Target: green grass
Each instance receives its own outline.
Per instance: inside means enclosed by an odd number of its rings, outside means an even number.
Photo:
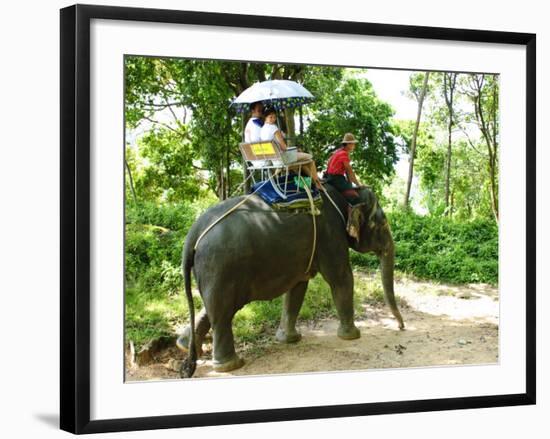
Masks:
[[[159,288],[148,289],[138,286],[127,287],[126,294],[126,338],[133,341],[137,349],[152,339],[174,335],[177,327],[188,322],[189,316],[187,302],[182,284],[168,293]],[[254,342],[265,337],[272,337],[279,323],[282,307],[282,297],[269,301],[257,301],[248,304],[236,314],[233,323],[234,333],[239,342]],[[323,278],[319,275],[310,281],[299,317],[301,321],[322,319],[337,316],[330,289]],[[356,280],[354,301],[357,319],[362,316],[364,304],[384,304],[383,291],[379,281],[374,281],[356,276]],[[195,309],[199,310],[202,305],[201,299],[195,293],[194,298]]]

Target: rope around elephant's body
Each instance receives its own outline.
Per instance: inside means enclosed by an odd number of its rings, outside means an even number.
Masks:
[[[347,225],[347,223],[342,213],[328,193],[328,191],[324,190],[325,194],[340,216],[345,226]]]
[[[257,188],[250,194],[218,218],[205,229],[199,236],[194,246],[195,252],[199,243],[204,236],[219,222],[247,201],[266,184],[271,180],[267,180]],[[276,171],[275,175],[278,173]]]
[[[305,183],[304,188],[306,192],[310,203],[311,213],[313,224],[313,241],[312,250],[308,264],[305,272],[306,274],[310,271],[316,247],[316,237],[317,233],[316,226],[315,211],[315,207],[312,194],[307,184]]]
[[[195,252],[202,238],[219,222],[233,212],[239,207],[243,204],[266,184],[271,180],[266,180],[263,184],[259,186],[256,190],[247,196],[242,200],[218,218],[205,229],[199,236],[194,246]],[[312,250],[305,274],[309,272],[312,264],[315,251],[316,247],[316,236],[317,234],[315,216],[315,207],[312,194],[307,184],[304,187],[310,203],[311,213],[313,224],[313,241]],[[324,192],[328,196],[327,192],[325,191]],[[275,175],[278,173],[277,171]]]

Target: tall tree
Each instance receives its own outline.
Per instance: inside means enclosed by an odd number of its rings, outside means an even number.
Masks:
[[[498,79],[495,75],[477,74],[467,75],[467,86],[466,93],[472,101],[474,108],[475,121],[481,133],[484,142],[487,155],[487,167],[489,178],[489,189],[491,197],[491,206],[493,215],[497,223],[499,218],[497,169],[498,151],[498,108],[499,100]]]
[[[443,72],[443,93],[448,115],[447,132],[448,136],[445,172],[445,200],[446,216],[452,216],[452,206],[450,203],[450,198],[451,192],[450,188],[451,184],[452,145],[452,130],[455,123],[454,116],[454,98],[458,74],[451,72]]]
[[[418,133],[421,117],[424,100],[427,92],[430,72],[425,72],[421,89],[417,85],[414,76],[410,76],[410,90],[414,95],[417,100],[417,114],[413,133],[411,141],[409,166],[406,190],[403,203],[405,208],[409,208],[409,201],[414,169],[414,162],[416,151],[416,146]]]
[[[431,93],[429,88],[425,101],[422,121],[418,135],[415,162],[415,175],[418,175],[421,194],[426,207],[433,215],[450,214],[455,218],[463,220],[474,217],[497,218],[498,208],[498,126],[498,76],[486,74],[482,75],[458,74],[452,99],[452,106],[450,186],[447,186],[449,146],[449,110],[447,103],[450,99],[448,90],[451,79],[447,74],[447,102],[443,93],[445,82],[443,73],[431,73],[430,84],[437,84],[438,93]],[[401,136],[410,146],[414,122],[411,121],[401,127]],[[432,131],[433,141],[425,138],[426,131]],[[462,131],[459,135],[457,129]]]

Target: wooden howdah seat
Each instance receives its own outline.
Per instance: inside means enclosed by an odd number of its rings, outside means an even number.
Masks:
[[[275,141],[262,141],[253,143],[241,143],[239,145],[243,158],[247,164],[247,168],[254,183],[258,181],[270,180],[275,190],[285,199],[290,192],[287,189],[289,174],[295,173],[299,179],[302,175],[302,167],[311,163],[311,159],[299,161],[296,160],[297,156],[297,147],[289,147],[283,152]],[[300,188],[293,188],[292,193],[298,192]],[[273,178],[277,176],[284,176],[284,179],[276,178]],[[259,179],[256,180],[255,174],[259,173]]]

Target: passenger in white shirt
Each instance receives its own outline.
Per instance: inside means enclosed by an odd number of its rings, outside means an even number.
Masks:
[[[251,118],[249,119],[245,128],[245,139],[244,139],[246,143],[254,143],[260,141],[260,133],[261,129],[264,124],[262,119],[263,105],[261,102],[256,102],[250,105],[251,113]]]
[[[266,108],[263,113],[264,119],[264,124],[260,132],[260,137],[261,141],[269,141],[274,140],[283,152],[287,149],[287,145],[282,133],[277,125],[277,114],[274,108]],[[310,164],[304,165],[304,170],[312,179],[318,189],[323,189],[317,173],[315,162],[311,159],[313,155],[298,151],[297,154],[297,162],[310,160]]]

